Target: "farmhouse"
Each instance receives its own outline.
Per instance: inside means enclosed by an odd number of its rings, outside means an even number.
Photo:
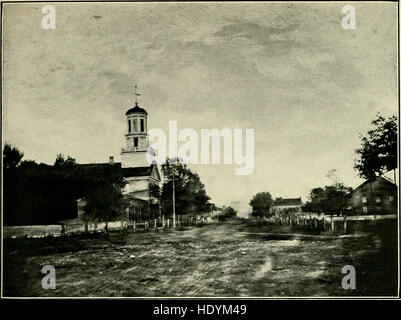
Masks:
[[[271,209],[271,213],[275,215],[278,215],[290,213],[298,213],[302,212],[301,205],[302,207],[302,202],[301,197],[297,198],[276,198],[273,205]]]
[[[383,176],[379,176],[373,182],[366,181],[356,188],[351,195],[351,201],[352,213],[356,215],[389,214],[397,214],[397,198],[398,190],[397,185]]]

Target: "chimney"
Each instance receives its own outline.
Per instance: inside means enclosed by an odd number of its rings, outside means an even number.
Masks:
[[[109,162],[110,164],[114,164],[114,156],[110,156],[109,158]]]

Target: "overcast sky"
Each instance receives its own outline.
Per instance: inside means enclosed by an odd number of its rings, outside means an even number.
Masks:
[[[385,116],[397,114],[397,3],[356,3],[356,30],[344,30],[341,25],[343,3],[281,3],[136,3],[104,4],[89,3],[71,4],[53,3],[57,13],[55,30],[44,30],[41,26],[43,4],[4,4],[3,37],[4,41],[3,126],[4,140],[20,148],[25,154],[25,158],[52,164],[58,153],[73,156],[79,163],[106,162],[111,154],[119,161],[121,148],[125,146],[125,111],[134,104],[133,87],[136,82],[141,94],[139,104],[149,112],[148,128],[168,129],[168,120],[177,120],[179,129],[192,128],[199,132],[201,128],[253,128],[255,132],[255,170],[251,176],[235,176],[235,165],[197,165],[192,168],[199,173],[213,202],[224,204],[234,201],[248,202],[255,193],[268,190],[274,197],[301,197],[304,202],[311,188],[331,184],[326,172],[337,168],[339,180],[355,188],[361,181],[353,169],[355,150],[359,145],[359,132],[365,133],[379,110]]]

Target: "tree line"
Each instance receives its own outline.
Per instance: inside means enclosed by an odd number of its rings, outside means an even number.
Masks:
[[[85,211],[87,218],[100,221],[110,221],[114,218],[124,215],[129,203],[122,193],[125,186],[123,170],[119,164],[80,165],[72,158],[59,154],[53,165],[49,165],[29,160],[22,160],[24,155],[18,148],[6,143],[3,149],[3,156],[4,220],[4,225],[49,224],[56,223],[64,219],[69,219],[77,217],[77,199],[85,198]],[[162,172],[165,178],[161,187],[153,184],[150,188],[150,195],[160,201],[160,212],[169,218],[172,213],[172,180],[174,176],[176,215],[208,211],[211,209],[210,198],[206,193],[204,185],[197,174],[193,172],[183,163],[176,159],[169,159],[162,166]]]

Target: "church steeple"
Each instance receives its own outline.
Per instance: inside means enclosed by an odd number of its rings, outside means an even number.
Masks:
[[[135,107],[130,109],[126,112],[127,122],[127,131],[126,135],[127,145],[127,151],[146,151],[148,147],[147,134],[147,116],[148,114],[145,109],[138,106],[137,97],[140,95],[137,91],[137,87],[135,84]]]
[[[145,109],[141,108],[138,104],[137,97],[141,95],[137,91],[137,87],[135,84],[135,106],[126,112],[126,134],[125,134],[127,146],[122,152],[122,161],[123,167],[130,167],[143,166],[144,164],[146,153],[149,148],[149,144],[147,132],[147,118],[148,114]],[[126,159],[129,163],[124,164],[124,159]],[[134,157],[135,161],[133,162]]]

